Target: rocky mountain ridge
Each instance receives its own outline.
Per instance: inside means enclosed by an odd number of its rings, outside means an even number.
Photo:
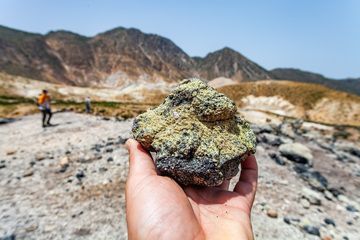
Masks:
[[[120,27],[98,34],[93,37],[87,37],[67,31],[52,31],[44,35],[25,32],[5,27],[0,25],[0,71],[13,75],[35,79],[48,82],[85,87],[114,87],[121,88],[141,84],[156,84],[160,86],[178,82],[178,80],[191,76],[199,77],[208,80],[220,77],[230,78],[237,82],[246,81],[271,79],[287,80],[317,83],[333,88],[353,93],[360,94],[360,81],[356,80],[336,81],[314,74],[299,74],[299,70],[291,69],[277,69],[269,71],[232,49],[227,47],[211,53],[204,57],[191,57],[169,39],[155,34],[146,34],[137,29]]]

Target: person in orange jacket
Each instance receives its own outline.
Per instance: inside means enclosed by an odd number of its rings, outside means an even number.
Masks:
[[[51,125],[50,121],[52,116],[51,105],[51,99],[49,95],[48,96],[48,91],[44,89],[42,92],[43,93],[39,95],[37,103],[38,105],[39,110],[42,112],[42,127],[51,126]]]

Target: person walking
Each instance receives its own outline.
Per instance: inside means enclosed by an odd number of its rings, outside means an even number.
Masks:
[[[51,125],[50,121],[52,116],[51,105],[51,99],[49,95],[47,90],[44,89],[38,98],[38,107],[39,109],[42,113],[42,127],[44,128]]]
[[[91,101],[89,97],[86,97],[85,101],[85,105],[86,113],[90,113],[91,111]]]

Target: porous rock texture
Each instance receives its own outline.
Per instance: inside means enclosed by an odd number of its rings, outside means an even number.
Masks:
[[[161,105],[138,116],[134,121],[132,130],[134,138],[141,143],[144,148],[156,153],[156,166],[159,173],[170,177],[183,185],[218,186],[225,180],[230,179],[238,173],[240,162],[250,154],[255,152],[256,138],[249,125],[245,120],[235,115],[237,109],[235,103],[224,95],[216,91],[201,80],[194,78],[183,80],[178,87],[173,90]]]

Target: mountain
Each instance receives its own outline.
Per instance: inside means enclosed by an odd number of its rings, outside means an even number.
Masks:
[[[231,78],[239,81],[254,80],[259,80],[270,79],[270,76],[266,70],[260,66],[245,57],[236,51],[230,48],[226,47],[222,49],[209,54],[204,58],[195,58],[196,68],[201,76],[206,79],[213,79],[218,77],[222,77]]]
[[[343,91],[355,94],[360,95],[360,78],[352,78],[342,79],[334,80],[336,79],[327,78],[323,75],[310,72],[292,68],[277,68],[269,71],[269,75],[274,79],[281,80],[288,80],[300,82],[311,83],[315,83],[323,85],[336,90]]]
[[[145,34],[136,29],[117,28],[97,35],[90,38],[66,31],[57,31],[42,35],[23,32],[0,26],[0,69],[7,73],[41,80],[54,83],[61,83],[80,86],[105,86],[110,87],[123,85],[130,82],[153,81],[161,80],[165,81],[181,79],[192,74],[193,60],[170,40],[153,34]]]
[[[240,82],[247,81],[272,79],[297,81],[322,84],[331,88],[360,95],[360,79],[335,80],[326,78],[321,75],[294,69],[281,68],[268,71],[236,51],[227,47],[211,53],[204,57],[191,57],[170,40],[155,34],[146,34],[137,29],[119,27],[96,35],[92,37],[87,37],[67,31],[52,31],[45,35],[30,33],[0,26],[0,72],[53,83],[85,87],[123,88],[135,85],[141,85],[153,88],[161,88],[177,82],[181,79],[191,77],[200,77],[206,80],[211,80],[221,77]]]

